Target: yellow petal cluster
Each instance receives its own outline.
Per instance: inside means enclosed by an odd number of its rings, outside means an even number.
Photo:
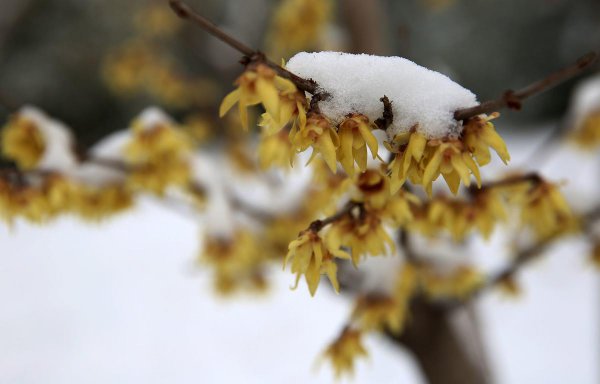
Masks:
[[[369,169],[355,177],[354,183],[356,187],[353,195],[353,201],[362,202],[366,210],[374,213],[380,216],[386,222],[396,227],[405,226],[412,222],[414,218],[412,206],[417,206],[421,203],[416,196],[404,190],[399,190],[392,194],[391,192],[390,179],[381,170],[375,169]]]
[[[305,119],[305,98],[299,95],[295,85],[289,80],[277,75],[273,69],[264,64],[258,64],[254,68],[246,70],[236,81],[237,88],[226,96],[220,106],[219,114],[222,117],[237,103],[241,122],[244,129],[248,129],[248,116],[247,107],[262,104],[266,111],[261,124],[266,127],[267,133],[271,134],[276,132],[297,117],[301,122]]]
[[[473,155],[479,166],[483,166],[487,164],[491,161],[490,148],[494,150],[502,161],[507,164],[510,159],[510,155],[508,151],[505,143],[501,137],[496,131],[491,121],[499,116],[498,112],[488,116],[482,115],[471,118],[466,123],[463,129],[463,140],[469,152]]]
[[[133,137],[124,149],[124,155],[132,170],[128,174],[128,182],[135,188],[140,188],[160,195],[164,194],[166,188],[172,185],[181,186],[186,185],[190,179],[190,169],[188,158],[191,148],[186,136],[176,128],[166,123],[148,127],[144,126],[139,122],[135,122],[132,127]]]
[[[110,90],[119,96],[126,97],[131,97],[139,95],[147,95],[159,101],[161,105],[165,105],[175,108],[189,108],[193,106],[206,106],[214,104],[216,97],[220,91],[220,87],[213,79],[191,77],[180,70],[175,62],[169,58],[166,52],[160,50],[161,45],[145,39],[136,38],[127,41],[111,51],[104,59],[102,65],[103,79]],[[173,19],[171,14],[169,19]]]
[[[593,150],[600,147],[600,111],[595,111],[584,118],[579,127],[576,127],[571,135],[571,139],[580,147],[587,150]]]
[[[317,154],[320,154],[323,159],[332,172],[336,172],[337,166],[336,150],[339,145],[339,137],[334,127],[329,119],[322,115],[313,113],[308,115],[305,127],[300,127],[294,126],[290,132],[290,140],[294,149],[297,153],[303,152],[311,146],[313,150],[309,163],[314,159]]]
[[[345,374],[351,376],[354,372],[355,359],[362,357],[367,357],[368,354],[361,341],[362,333],[347,326],[334,342],[330,344],[322,356],[327,360],[328,360],[334,369],[336,377],[339,378]]]
[[[268,169],[274,167],[288,169],[293,160],[294,152],[287,133],[284,131],[269,135],[262,133],[258,151],[259,163],[262,169]]]
[[[360,329],[364,331],[378,331],[388,329],[397,335],[401,329],[405,318],[403,306],[398,304],[394,298],[383,295],[369,295],[360,297],[356,300],[352,314],[352,319],[358,323]]]
[[[450,199],[442,196],[433,198],[424,205],[422,213],[416,223],[415,229],[428,236],[434,236],[444,231],[449,232],[455,241],[461,241],[475,230],[481,233],[485,239],[488,239],[497,223],[505,221],[508,217],[503,199],[499,192],[492,189],[475,190],[473,197],[469,199]]]
[[[510,158],[504,142],[496,132],[493,125],[490,121],[498,115],[494,114],[489,116],[482,115],[473,118],[466,122],[460,137],[456,138],[428,139],[415,128],[406,133],[398,135],[385,145],[396,154],[390,166],[392,191],[398,190],[408,179],[414,184],[422,185],[430,196],[432,191],[432,184],[440,175],[444,178],[452,193],[457,194],[461,181],[466,187],[471,185],[471,174],[475,177],[478,187],[481,183],[479,167],[488,164],[491,158],[489,148],[494,149],[502,160],[506,163]]]
[[[26,170],[35,168],[44,155],[46,147],[44,136],[34,122],[20,115],[17,115],[11,118],[3,129],[0,137],[1,141],[2,154],[16,163],[20,169]]]
[[[268,51],[272,57],[288,57],[300,51],[321,50],[318,43],[322,36],[325,28],[332,13],[333,0],[282,0],[277,7],[274,13],[267,37],[267,41]]]
[[[340,145],[337,151],[337,158],[345,171],[350,177],[354,176],[355,170],[355,162],[361,172],[365,171],[367,167],[367,146],[369,149],[374,160],[377,156],[378,152],[378,143],[372,131],[375,127],[366,116],[359,114],[351,114],[340,123],[338,129],[338,133]]]
[[[257,235],[247,230],[238,229],[231,237],[223,237],[204,235],[203,249],[199,258],[199,263],[209,265],[214,270],[214,287],[217,292],[223,295],[229,295],[239,292],[263,292],[267,286],[264,269],[266,260],[259,244]]]
[[[308,229],[300,234],[298,238],[290,243],[288,249],[284,264],[284,270],[288,263],[291,263],[291,272],[296,274],[296,281],[293,289],[296,288],[302,275],[304,275],[312,297],[316,291],[322,274],[327,276],[336,292],[339,292],[339,284],[337,278],[337,267],[334,258],[346,259],[350,259],[350,255],[344,251],[323,240],[315,231]]]
[[[63,214],[74,214],[84,219],[96,221],[123,211],[132,206],[133,202],[131,194],[123,186],[111,185],[100,187],[91,187],[76,183],[58,174],[48,174],[34,180],[10,180],[6,178],[0,178],[0,218],[11,224],[18,216],[33,223],[43,223]]]
[[[537,181],[535,182],[530,182],[530,187],[527,192],[513,198],[513,201],[518,204],[521,211],[520,217],[522,225],[532,228],[534,232],[539,239],[544,239],[549,238],[564,232],[572,230],[575,223],[575,218],[566,200],[560,191],[558,185],[544,181]]]
[[[361,258],[367,255],[376,256],[385,255],[395,250],[395,246],[394,242],[382,225],[381,219],[378,215],[365,211],[356,218],[352,215],[348,215],[332,224],[330,229],[327,234],[328,241],[336,248],[343,246],[349,247],[351,250],[353,264],[357,266]]]

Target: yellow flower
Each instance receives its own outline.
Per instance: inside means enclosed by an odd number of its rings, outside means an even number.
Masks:
[[[494,126],[490,121],[498,117],[499,113],[494,113],[488,116],[484,115],[477,116],[472,118],[467,121],[463,129],[464,142],[468,149],[473,155],[479,165],[483,166],[489,163],[491,159],[489,148],[493,148],[501,159],[506,164],[510,159],[510,155],[503,140],[495,130]]]
[[[264,127],[263,132],[269,135],[274,134],[282,130],[285,126],[291,122],[295,125],[298,124],[301,130],[306,124],[307,117],[306,114],[306,97],[296,90],[296,87],[290,82],[292,88],[280,92],[280,112],[279,119],[274,118],[270,113],[266,112],[261,115],[259,126]]]
[[[545,239],[573,229],[575,219],[569,206],[557,185],[543,181],[531,182],[531,186],[527,193],[523,194],[518,202],[521,206],[521,221],[523,225],[530,226],[534,231],[538,238]]]
[[[131,168],[128,181],[134,187],[138,187],[162,195],[168,186],[173,185],[184,186],[190,181],[190,170],[188,159],[191,148],[186,136],[176,128],[168,124],[160,124],[150,127],[145,127],[139,122],[134,122],[133,127],[133,137],[124,150],[125,157]]]
[[[212,126],[210,121],[205,117],[198,114],[194,114],[187,117],[182,127],[182,131],[188,135],[195,145],[198,145],[206,142],[213,137],[215,133]]]
[[[456,139],[450,139],[446,141],[430,140],[427,145],[428,147],[428,153],[426,166],[423,173],[422,184],[426,191],[431,195],[433,181],[437,179],[440,174],[443,176],[450,189],[453,194],[457,193],[461,180],[465,186],[470,186],[471,180],[471,173],[475,176],[479,187],[481,182],[479,170],[472,158],[470,153],[464,151],[464,147],[462,142]]]
[[[358,323],[361,331],[376,331],[388,329],[395,334],[399,333],[403,326],[403,322],[405,318],[403,305],[399,305],[393,298],[383,295],[368,295],[359,297],[356,301],[352,314],[352,318]]]
[[[364,210],[358,217],[348,215],[333,223],[326,237],[335,248],[342,246],[348,246],[351,250],[353,265],[357,266],[361,257],[366,255],[377,256],[384,255],[395,250],[395,244],[383,226],[380,217],[376,214]]]
[[[328,359],[333,367],[337,378],[339,378],[345,374],[352,375],[354,372],[354,364],[356,359],[360,357],[365,357],[369,355],[362,344],[361,337],[362,335],[360,331],[346,327],[338,337],[324,352],[324,358]]]
[[[575,127],[574,131],[571,135],[572,140],[583,149],[591,150],[600,146],[600,110],[587,115],[579,127]]]
[[[367,209],[378,210],[382,209],[388,202],[391,196],[390,191],[389,178],[380,171],[369,169],[357,176],[355,182],[356,186],[355,201],[359,201],[364,202]]]
[[[291,81],[277,75],[274,70],[263,64],[259,64],[253,69],[246,70],[236,81],[238,88],[226,96],[221,104],[219,113],[222,118],[237,102],[242,125],[244,129],[248,129],[248,117],[246,108],[253,105],[262,104],[268,115],[268,119],[273,125],[272,131],[276,131],[289,122],[286,118],[291,118],[288,107],[298,107],[297,103],[289,103],[289,95],[293,95],[298,92],[295,86]],[[281,95],[285,96],[283,104]]]
[[[356,188],[352,201],[363,202],[366,210],[378,215],[384,220],[397,227],[405,225],[413,220],[413,214],[411,206],[420,204],[419,199],[414,195],[404,190],[399,190],[393,194],[390,193],[390,179],[379,170],[372,170],[370,169],[356,176]]]
[[[391,143],[385,143],[387,148],[391,151],[396,153],[390,166],[391,174],[391,188],[392,192],[398,191],[408,178],[413,184],[421,184],[424,169],[422,163],[421,164],[425,151],[427,140],[425,136],[415,131],[411,131],[403,134],[396,135]],[[395,148],[399,148],[397,151]]]
[[[492,189],[486,189],[484,190],[475,190],[470,200],[453,200],[442,197],[438,197],[431,200],[425,205],[426,214],[423,220],[418,223],[417,228],[426,235],[431,236],[436,235],[441,231],[447,230],[456,242],[462,240],[474,230],[478,230],[482,234],[484,238],[488,239],[497,223],[506,220],[507,215],[503,202],[499,193]]]
[[[292,54],[302,51],[311,50],[321,50],[318,43],[322,36],[327,22],[330,18],[332,9],[332,0],[282,0],[275,10],[267,37],[267,41],[268,51],[271,57],[288,57]]]
[[[137,11],[134,16],[134,23],[139,32],[156,37],[170,37],[177,31],[182,24],[177,19],[173,17],[172,12],[166,7],[159,3],[147,5]]]
[[[471,174],[475,176],[479,187],[481,183],[479,167],[490,162],[490,147],[494,149],[505,163],[510,159],[505,143],[495,130],[493,124],[489,121],[499,115],[493,114],[489,116],[482,115],[472,118],[465,124],[461,136],[457,138],[448,137],[444,138],[428,139],[417,131],[418,125],[408,132],[396,135],[391,141],[385,143],[386,147],[396,155],[390,165],[392,192],[397,191],[408,179],[414,184],[422,185],[430,196],[432,191],[432,183],[442,174],[452,193],[457,194],[461,181],[466,187],[471,185]]]
[[[319,234],[309,229],[300,234],[298,238],[290,243],[288,249],[284,264],[284,270],[287,264],[291,260],[291,272],[296,274],[296,281],[293,289],[296,288],[302,275],[304,275],[312,297],[316,291],[322,274],[327,275],[335,291],[339,293],[339,284],[337,278],[337,267],[334,258],[346,259],[350,259],[350,255],[346,252],[322,240]]]
[[[101,220],[130,208],[133,204],[133,198],[129,190],[121,185],[116,184],[98,187],[94,187],[82,185],[78,186],[72,200],[72,208],[74,212],[84,219],[95,221]]]
[[[257,235],[246,230],[236,230],[232,236],[227,238],[205,235],[203,244],[203,248],[198,261],[211,267],[214,272],[214,286],[216,291],[223,295],[230,295],[237,292],[263,292],[267,287],[264,275],[265,262],[268,261],[260,247]]]
[[[317,154],[321,154],[321,156],[332,172],[336,172],[337,165],[336,158],[336,150],[339,146],[339,138],[334,128],[329,120],[321,114],[312,114],[308,116],[306,126],[302,128],[294,126],[290,133],[290,140],[295,151],[299,153],[305,151],[308,147],[312,147],[313,151],[308,163],[312,161]]]
[[[372,132],[374,125],[370,122],[366,116],[358,114],[351,114],[340,123],[338,130],[340,145],[337,151],[337,157],[345,171],[349,176],[353,176],[355,171],[354,165],[355,161],[361,172],[365,172],[367,165],[367,145],[374,160],[378,155],[378,142]]]
[[[413,194],[403,190],[399,190],[391,197],[381,212],[382,218],[387,222],[388,222],[395,227],[406,227],[414,222],[415,218],[414,211],[420,207],[421,203],[418,197]]]
[[[27,170],[35,168],[45,153],[46,145],[43,135],[34,122],[19,115],[15,115],[3,129],[1,137],[2,145],[2,152],[4,156],[15,161],[19,168]]]
[[[261,168],[266,169],[276,166],[281,168],[288,169],[293,160],[294,153],[289,139],[289,135],[284,131],[280,131],[280,132],[270,135],[263,134],[260,141],[258,150],[259,162]]]

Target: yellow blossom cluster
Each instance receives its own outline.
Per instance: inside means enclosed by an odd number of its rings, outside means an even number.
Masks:
[[[132,125],[132,137],[124,149],[124,155],[127,163],[131,168],[128,173],[128,182],[132,187],[150,191],[157,194],[162,195],[169,186],[186,186],[190,180],[190,168],[188,158],[190,154],[191,148],[186,136],[172,124],[164,123],[147,126],[138,121]]]
[[[573,231],[577,229],[578,225],[577,221],[557,184],[552,183],[539,179],[535,178],[515,185],[502,188],[505,193],[509,194],[509,201],[519,208],[521,224],[532,229],[538,239],[547,239],[557,235]]]
[[[256,234],[246,230],[239,229],[231,236],[222,237],[205,235],[203,249],[198,259],[199,263],[210,266],[214,271],[214,286],[217,293],[228,295],[238,292],[263,292],[267,287],[267,282],[264,275],[265,260],[265,254],[261,249]]]
[[[415,129],[403,134],[397,135],[387,146],[395,155],[390,167],[392,186],[392,191],[398,190],[407,180],[416,185],[421,185],[431,196],[433,183],[440,175],[444,178],[453,194],[457,193],[461,182],[466,186],[471,186],[471,174],[475,177],[478,187],[481,183],[479,167],[487,164],[491,161],[490,148],[494,149],[500,158],[506,163],[510,158],[505,144],[501,137],[497,134],[491,121],[498,115],[494,114],[488,116],[482,115],[469,119],[465,124],[459,138],[429,139]]]
[[[168,106],[175,108],[188,108],[194,106],[202,106],[209,105],[215,102],[215,97],[219,92],[219,85],[212,80],[204,78],[191,78],[180,71],[175,63],[165,54],[161,54],[161,49],[155,44],[144,39],[133,39],[124,43],[109,53],[103,61],[102,70],[103,79],[111,91],[118,95],[129,97],[137,95],[148,95]]]
[[[166,38],[170,37],[178,31],[182,24],[172,15],[172,11],[160,3],[152,3],[142,7],[134,14],[134,25],[139,33],[154,37]]]
[[[268,51],[272,57],[288,57],[293,54],[305,50],[314,50],[319,48],[317,45],[320,40],[327,23],[331,17],[332,5],[332,0],[281,0],[280,4],[276,9],[272,19],[272,24],[269,29],[267,40]]]
[[[297,88],[291,81],[280,76],[271,68],[265,64],[258,64],[254,68],[246,70],[236,81],[237,88],[226,96],[221,104],[219,112],[221,118],[237,103],[241,122],[244,129],[248,129],[248,116],[247,107],[262,104],[266,111],[262,118],[261,126],[264,126],[266,134],[274,134],[290,123],[304,125],[306,118],[306,98],[298,92]]]
[[[316,230],[310,228],[300,233],[298,238],[289,244],[289,249],[284,262],[284,269],[289,262],[291,265],[291,272],[296,274],[296,282],[293,288],[296,288],[303,274],[307,283],[311,296],[315,295],[320,279],[321,275],[326,275],[330,281],[335,291],[339,292],[339,284],[337,278],[337,266],[334,259],[351,259],[350,254],[330,243],[327,238],[322,239]]]
[[[62,214],[73,214],[88,220],[99,220],[123,211],[134,205],[131,193],[121,185],[108,185],[100,187],[92,187],[72,181],[58,174],[52,174],[36,175],[32,181],[24,175],[15,173],[0,178],[0,218],[11,224],[18,216],[34,223],[43,223]]]
[[[474,231],[478,231],[485,239],[489,238],[497,223],[505,221],[508,217],[504,200],[499,192],[491,188],[474,191],[470,199],[450,199],[443,196],[436,197],[423,204],[415,221],[414,229],[428,236],[434,236],[447,230],[455,241],[460,241]]]
[[[335,372],[336,377],[339,378],[345,374],[352,375],[354,371],[355,359],[363,357],[367,357],[368,354],[362,343],[362,334],[360,331],[347,327],[346,327],[334,342],[332,342],[324,352],[323,357],[327,360],[329,360]]]
[[[1,144],[2,154],[15,162],[20,169],[28,170],[36,167],[44,155],[46,148],[46,143],[43,135],[35,123],[19,114],[15,114],[10,120],[3,129],[1,135]]]

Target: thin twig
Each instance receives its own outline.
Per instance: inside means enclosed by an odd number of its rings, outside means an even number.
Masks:
[[[581,57],[574,63],[553,73],[541,80],[535,82],[517,91],[507,90],[500,98],[484,102],[474,107],[457,110],[454,115],[456,120],[465,120],[480,114],[490,113],[506,107],[513,109],[520,110],[525,99],[548,90],[569,79],[581,73],[590,67],[596,62],[598,55],[596,52],[590,52]]]
[[[262,52],[253,49],[235,38],[224,31],[211,21],[197,12],[184,2],[179,0],[170,0],[169,3],[171,7],[178,16],[184,19],[189,20],[244,55],[241,63],[245,65],[249,65],[254,63],[267,65],[272,69],[276,71],[278,75],[291,81],[301,90],[313,94],[317,93],[318,89],[318,84],[311,79],[305,79],[298,76],[266,58]]]
[[[351,215],[352,211],[356,208],[362,209],[363,205],[362,203],[354,201],[349,201],[342,209],[333,215],[321,220],[316,220],[311,223],[308,228],[309,230],[314,232],[318,232],[326,226],[338,221],[347,216]]]
[[[474,290],[466,300],[457,301],[444,305],[451,309],[462,306],[467,302],[494,288],[520,271],[525,266],[545,253],[548,247],[562,237],[558,236],[549,239],[543,240],[519,251],[514,257],[512,262],[498,271],[489,276],[485,283],[481,285],[478,289]],[[593,224],[600,219],[600,205],[584,214],[582,219],[583,225],[583,230],[585,235],[590,236]]]
[[[174,12],[181,18],[190,20],[198,25],[206,31],[240,52],[247,57],[253,57],[257,52],[253,49],[233,37],[225,32],[208,19],[196,12],[187,4],[181,1],[175,0],[170,0],[169,3]]]
[[[522,183],[526,182],[530,182],[535,185],[542,183],[545,180],[536,172],[531,172],[526,174],[509,176],[499,180],[485,183],[481,185],[481,187],[472,186],[468,189],[469,193],[473,194],[494,188],[511,186]]]

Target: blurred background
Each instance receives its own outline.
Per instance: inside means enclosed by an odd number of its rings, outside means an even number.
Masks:
[[[11,228],[0,226],[0,383],[203,382],[209,383],[332,382],[328,367],[314,371],[316,356],[343,325],[349,313],[348,300],[324,289],[313,300],[302,290],[289,292],[290,277],[276,269],[272,293],[256,299],[225,300],[212,296],[203,273],[191,268],[200,237],[197,223],[144,200],[132,213],[95,226],[65,218],[42,228],[19,222]],[[70,126],[84,149],[124,127],[147,106],[156,104],[181,121],[198,141],[208,146],[229,131],[217,117],[218,105],[241,70],[238,53],[199,30],[175,18],[165,0],[3,0],[0,21],[0,118],[3,122],[16,107],[31,103]],[[291,57],[298,50],[333,50],[402,56],[447,75],[485,100],[495,97],[508,88],[518,88],[570,63],[587,51],[600,49],[600,2],[596,0],[503,0],[339,0],[302,20],[303,15],[281,11],[282,1],[252,0],[189,0],[190,4],[249,45],[266,51],[274,61]],[[578,242],[555,250],[547,260],[529,269],[523,276],[524,298],[510,303],[492,294],[479,302],[483,334],[492,371],[498,383],[599,383],[598,277],[575,254],[586,252]],[[522,112],[505,112],[497,130],[506,138],[515,164],[526,162],[534,144],[564,123],[574,87],[594,73],[587,73],[527,102]],[[360,365],[354,383],[419,383],[423,380],[411,356],[383,338],[368,339],[371,360]],[[549,164],[530,164],[568,178],[585,162],[592,173],[598,171],[598,158],[557,157]],[[320,20],[313,35],[288,37],[292,21]],[[573,182],[570,188],[598,188],[597,181],[583,175],[581,183]]]

